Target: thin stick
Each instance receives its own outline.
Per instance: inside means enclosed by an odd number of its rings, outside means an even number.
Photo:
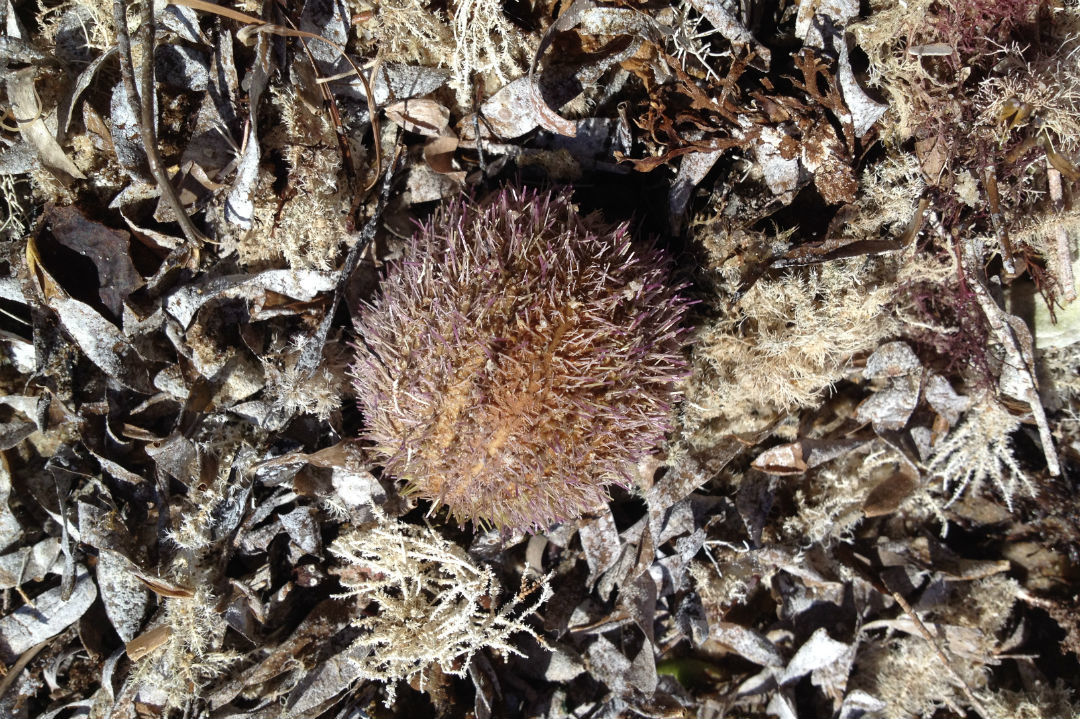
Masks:
[[[894,599],[911,618],[922,637],[928,642],[952,679],[957,682],[974,710],[986,719],[990,719],[992,715],[988,713],[971,689],[955,669],[932,634],[915,612],[913,608],[902,595],[895,591],[890,589],[890,593]]]
[[[1059,220],[1053,224],[1054,244],[1058,257],[1059,281],[1062,287],[1062,293],[1066,302],[1073,302],[1077,296],[1068,237],[1064,225]],[[1047,160],[1047,171],[1049,192],[1055,211],[1060,215],[1064,210],[1062,179],[1061,173],[1051,165]]]
[[[371,84],[356,64],[346,53],[344,47],[318,34],[273,24],[251,15],[215,4],[206,0],[167,0],[171,4],[184,6],[229,18],[247,24],[237,34],[237,38],[245,44],[252,33],[266,33],[286,37],[304,38],[321,41],[335,50],[351,67],[354,73],[360,80],[364,87],[372,129],[375,155],[376,172],[374,178],[364,189],[365,194],[375,187],[382,172],[382,156],[377,106]],[[378,68],[372,70],[373,79]]]
[[[141,72],[143,87],[141,98],[136,85],[124,0],[114,0],[113,11],[120,57],[121,72],[130,111],[139,118],[139,132],[151,172],[164,198],[171,208],[186,238],[192,243],[210,242],[208,238],[196,228],[184,208],[162,164],[154,133],[154,107],[153,54],[154,32],[152,2],[144,2],[140,34],[144,50],[144,56]]]

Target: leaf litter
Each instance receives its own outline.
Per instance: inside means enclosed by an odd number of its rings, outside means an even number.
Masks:
[[[1080,18],[1073,4],[1036,0],[944,2],[536,2],[381,0],[124,3],[40,0],[0,6],[6,120],[0,124],[0,347],[0,715],[16,717],[528,717],[1072,717],[1080,713],[1076,580],[1080,557],[1075,485],[1080,477],[1080,356],[1075,334]],[[367,338],[354,330],[409,251],[409,238],[440,204],[518,186],[565,189],[575,207],[662,249],[672,261],[671,289],[691,302],[667,438],[624,472],[603,506],[530,534],[453,520],[388,471],[370,443],[349,375]],[[454,402],[457,384],[424,401]],[[537,318],[531,332],[562,332]]]

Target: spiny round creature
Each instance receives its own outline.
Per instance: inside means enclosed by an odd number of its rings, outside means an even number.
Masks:
[[[657,250],[635,247],[627,225],[609,226],[593,216],[579,216],[566,191],[554,194],[509,188],[481,201],[459,199],[446,204],[414,234],[403,259],[389,267],[380,296],[355,325],[360,340],[352,373],[369,438],[391,476],[408,481],[407,492],[447,507],[454,520],[511,531],[537,531],[603,506],[609,484],[626,486],[636,462],[656,447],[670,427],[670,406],[685,375],[683,318],[689,304],[672,284],[667,263]]]

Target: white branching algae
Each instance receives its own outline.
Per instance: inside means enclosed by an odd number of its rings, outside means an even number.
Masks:
[[[378,612],[368,615],[357,613],[353,623],[362,631],[352,648],[361,678],[386,682],[388,706],[394,699],[396,681],[417,679],[420,691],[426,688],[433,665],[449,675],[466,676],[473,656],[484,648],[508,654],[521,654],[511,643],[511,636],[522,632],[542,641],[524,620],[552,595],[545,578],[537,585],[526,587],[499,608],[499,584],[491,568],[479,566],[459,547],[440,537],[433,529],[384,519],[342,535],[329,549],[346,564],[340,571],[340,581],[348,590],[348,595],[377,605]]]

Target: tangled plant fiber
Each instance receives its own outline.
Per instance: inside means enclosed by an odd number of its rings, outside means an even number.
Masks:
[[[378,604],[378,612],[367,612],[355,618],[353,624],[362,630],[350,653],[361,677],[387,683],[387,706],[393,702],[396,681],[416,678],[422,691],[427,684],[434,664],[447,674],[465,676],[476,653],[485,649],[521,656],[510,637],[521,632],[543,642],[524,620],[552,595],[544,577],[530,587],[524,579],[521,592],[499,606],[499,583],[491,568],[474,563],[463,549],[440,537],[434,530],[387,519],[376,509],[377,522],[344,533],[331,546],[331,551],[345,563],[339,575],[347,595]],[[533,594],[527,606],[524,597]]]
[[[680,326],[688,303],[670,283],[667,265],[656,251],[637,252],[626,225],[612,227],[578,214],[567,195],[508,189],[483,201],[462,199],[447,204],[415,234],[403,260],[389,269],[381,296],[356,325],[361,342],[352,373],[371,439],[391,475],[407,480],[412,493],[446,506],[454,519],[507,530],[541,531],[552,523],[580,516],[606,502],[608,484],[626,485],[632,465],[661,441],[668,427],[675,382],[685,375],[681,350],[686,332]]]

